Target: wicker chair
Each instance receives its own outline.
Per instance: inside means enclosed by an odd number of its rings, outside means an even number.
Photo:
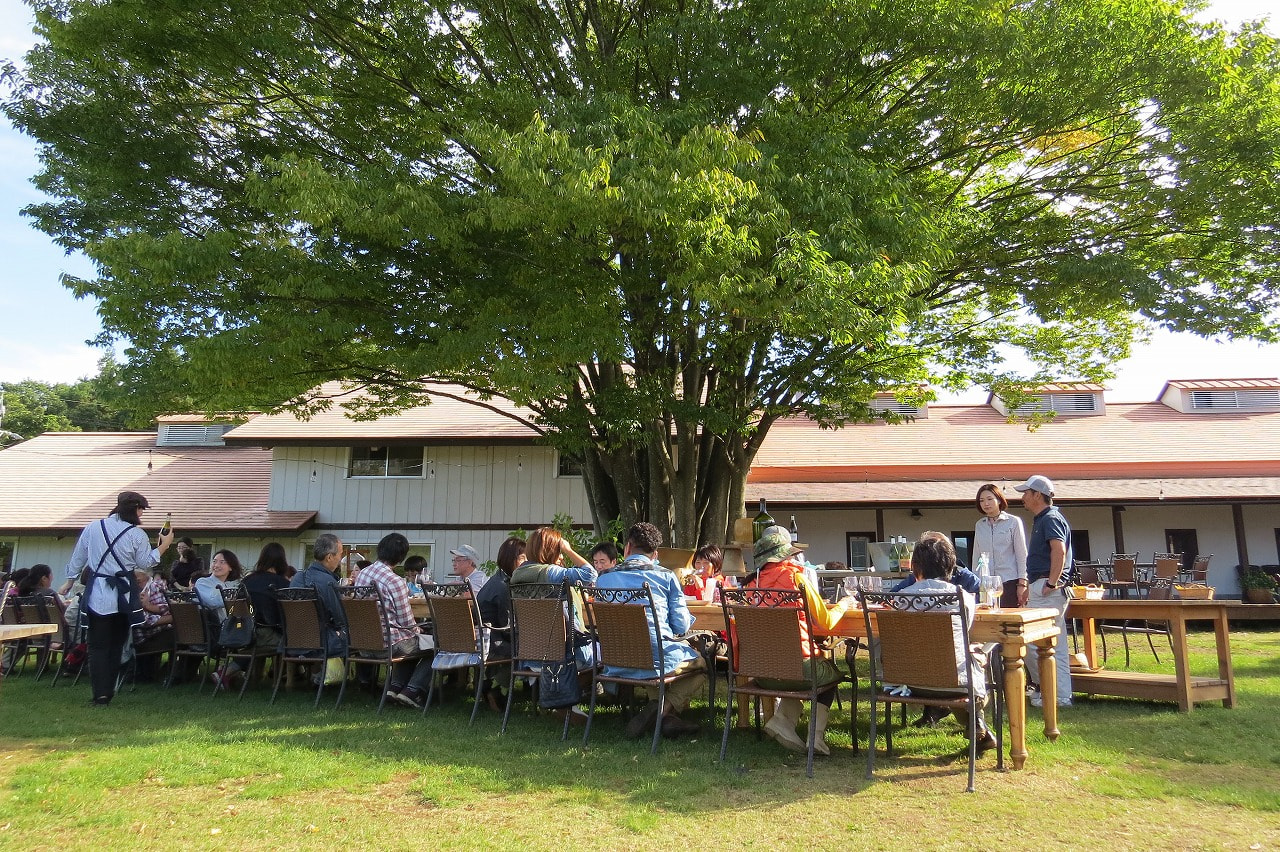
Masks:
[[[431,614],[436,656],[428,694],[423,707],[423,714],[428,709],[435,694],[440,672],[449,669],[475,669],[475,691],[470,723],[474,723],[481,703],[486,672],[489,667],[511,663],[510,657],[490,658],[483,638],[482,623],[476,603],[466,583],[439,587],[427,596]]]
[[[668,685],[679,680],[704,674],[703,670],[674,672],[667,662],[664,643],[660,641],[655,645],[653,637],[654,628],[659,624],[649,587],[646,582],[640,588],[620,589],[589,586],[583,588],[588,630],[598,641],[598,650],[583,741],[584,747],[588,743],[597,704],[598,684],[607,683],[658,688],[658,707],[664,707]],[[642,677],[630,677],[604,674],[603,667],[644,671],[652,673]],[[655,715],[651,754],[656,754],[661,732],[663,713],[658,711]],[[708,677],[709,693],[713,678]]]
[[[808,689],[786,689],[762,686],[760,680],[805,682],[804,663],[806,658],[816,658],[826,655],[809,630],[807,639],[802,638],[801,623],[813,624],[804,594],[798,590],[745,588],[722,590],[722,604],[726,624],[732,625],[732,640],[729,644],[730,676],[720,755],[721,762],[725,760],[736,695],[746,695],[754,698],[756,733],[760,737],[760,698],[791,698],[809,702],[811,715],[819,694],[848,680],[845,676],[825,684],[810,680]],[[810,723],[805,772],[812,778],[817,729]],[[850,713],[850,732],[856,749],[855,712]]]
[[[395,655],[390,634],[390,627],[385,618],[385,606],[378,588],[374,586],[339,587],[338,596],[347,619],[349,634],[349,663],[370,665],[375,667],[386,666],[387,672],[378,706],[378,714],[382,713],[392,682],[391,669],[397,664],[424,659],[433,653],[429,650],[418,650],[409,654]]]
[[[202,690],[204,678],[201,670],[214,651],[214,645],[209,629],[209,623],[196,592],[166,591],[165,598],[172,620],[174,644],[170,652],[170,668],[165,687],[172,687],[180,659],[197,659],[198,691]]]
[[[1137,561],[1137,553],[1130,554],[1112,553],[1109,563],[1106,579],[1104,584],[1109,591],[1118,592],[1121,597],[1127,597],[1130,590],[1136,591],[1138,586]]]
[[[296,588],[280,588],[277,593],[283,629],[282,652],[278,662],[271,704],[275,700],[289,663],[313,665],[319,662],[320,668],[314,705],[318,707],[325,683],[324,671],[327,653],[323,627],[325,620],[320,601],[315,589],[306,587]],[[345,677],[339,687],[336,708],[341,702],[345,686]]]
[[[572,616],[573,598],[569,591],[569,582],[518,584],[510,587],[511,597],[512,663],[508,680],[507,697],[500,734],[505,732],[514,700],[514,685],[517,677],[536,678],[540,676],[543,665],[565,663],[572,659],[569,643],[569,620]],[[565,713],[561,741],[567,738],[571,714]]]
[[[892,756],[892,704],[912,704],[968,713],[968,792],[975,792],[978,708],[972,675],[977,667],[969,638],[970,613],[963,594],[957,593],[859,593],[869,636],[877,635],[880,645],[879,659],[872,662],[870,731],[866,776],[873,779],[878,705],[884,703],[886,753]],[[1003,723],[998,714],[1002,705],[997,697],[994,730],[999,732]],[[901,694],[885,684],[902,684],[908,687],[907,694]],[[957,647],[955,631],[958,622],[960,629],[960,643]],[[962,679],[959,672],[963,670],[971,675]],[[998,748],[1002,751],[1003,743],[997,739]]]
[[[274,659],[276,667],[280,666],[281,649],[279,645],[272,647],[257,647],[256,642],[243,649],[221,648],[222,658],[228,661],[247,661],[244,670],[243,680],[238,696],[241,700],[253,676],[256,663],[261,659]],[[228,620],[237,619],[253,619],[254,623],[258,624],[255,611],[248,592],[242,585],[229,588],[224,587],[220,590]]]

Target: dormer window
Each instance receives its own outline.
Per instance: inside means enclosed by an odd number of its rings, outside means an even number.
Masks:
[[[1159,399],[1175,410],[1190,413],[1257,412],[1280,411],[1280,381],[1273,379],[1225,379],[1221,380],[1174,380],[1167,383]]]
[[[877,412],[889,412],[903,417],[919,419],[924,419],[928,417],[928,411],[927,404],[916,404],[912,402],[904,402],[899,400],[891,393],[879,393],[868,403],[871,410]]]
[[[990,404],[1003,415],[1010,416],[1028,416],[1040,414],[1050,414],[1066,416],[1100,415],[1106,413],[1102,386],[1083,384],[1063,384],[1044,387],[1027,402],[1011,411],[1004,400],[994,395],[989,398]]]

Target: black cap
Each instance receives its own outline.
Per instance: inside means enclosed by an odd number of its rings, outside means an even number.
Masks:
[[[130,491],[120,492],[117,501],[117,509],[132,507],[138,509],[149,509],[150,505],[146,498],[138,492]]]

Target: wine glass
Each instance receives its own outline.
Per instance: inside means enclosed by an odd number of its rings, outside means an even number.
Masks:
[[[1003,589],[1003,584],[999,576],[989,576],[984,578],[983,589],[985,593],[990,610],[994,612],[1000,610],[1000,599]]]

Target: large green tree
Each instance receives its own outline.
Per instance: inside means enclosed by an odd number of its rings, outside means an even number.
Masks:
[[[97,261],[99,276],[71,285],[100,299],[107,335],[128,340],[131,369],[162,371],[163,384],[209,408],[318,404],[310,390],[335,377],[369,386],[372,414],[423,400],[449,381],[529,405],[548,440],[583,459],[596,519],[649,517],[683,543],[720,539],[743,505],[745,474],[771,423],[799,413],[833,426],[870,415],[866,402],[878,390],[1010,381],[1002,356],[1021,349],[1034,365],[1022,378],[1099,378],[1148,323],[1201,333],[1275,339],[1280,65],[1275,41],[1255,27],[1233,34],[1192,21],[1181,5],[1153,0],[782,0],[510,0],[446,3],[399,0],[263,0],[257,3],[34,0],[42,42],[12,78],[7,114],[43,145],[44,169],[35,182],[55,200],[29,209],[43,229]]]

